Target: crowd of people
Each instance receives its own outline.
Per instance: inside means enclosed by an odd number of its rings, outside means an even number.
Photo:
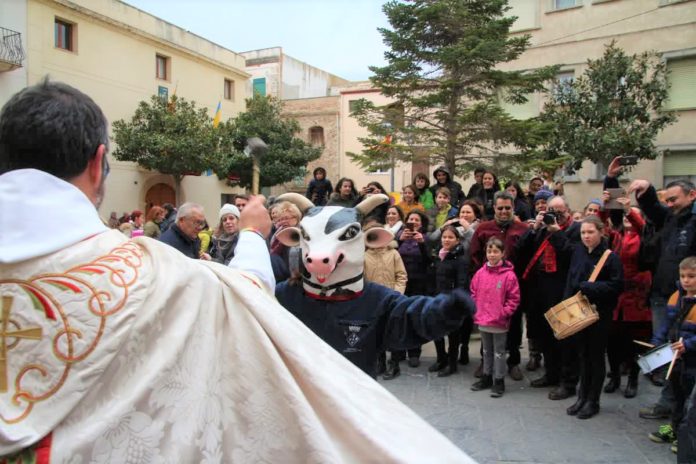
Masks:
[[[673,181],[659,191],[643,179],[621,190],[622,157],[612,160],[598,199],[588,200],[582,211],[571,211],[560,186],[535,176],[524,188],[515,180],[502,186],[492,170],[476,169],[475,182],[466,195],[445,166],[433,171],[433,179],[419,173],[394,202],[377,181],[358,190],[351,179],[341,178],[333,189],[325,170],[318,167],[302,201],[290,194],[267,200],[240,195],[220,208],[215,226],[208,226],[204,209],[195,203],[157,206],[109,217],[108,225],[131,237],[151,237],[128,242],[117,232],[106,232],[96,214],[109,170],[106,120],[92,100],[69,86],[45,82],[15,95],[0,115],[0,190],[6,193],[20,233],[35,238],[28,215],[37,207],[47,216],[59,214],[47,205],[59,200],[71,204],[53,234],[29,250],[17,246],[10,233],[0,236],[4,320],[9,320],[13,299],[22,323],[56,335],[52,344],[15,343],[6,369],[18,378],[0,390],[17,389],[15,396],[1,395],[3,407],[15,411],[32,392],[22,389],[23,363],[34,363],[43,347],[70,363],[49,404],[36,395],[18,422],[28,419],[0,441],[0,455],[62,443],[51,452],[91,455],[94,436],[50,431],[73,426],[105,438],[123,419],[143,424],[133,439],[160,440],[162,449],[194,454],[190,442],[162,432],[161,427],[190,427],[186,414],[169,414],[169,402],[194,401],[191,411],[223,417],[217,410],[245,412],[244,421],[267,427],[266,413],[289,425],[298,414],[319,425],[330,409],[343,408],[341,417],[353,419],[327,440],[313,440],[317,433],[281,427],[284,433],[298,433],[303,446],[254,446],[254,453],[297,452],[297,463],[307,447],[330,456],[360,435],[366,408],[345,400],[354,388],[371,405],[395,411],[399,421],[377,415],[370,446],[376,456],[393,452],[424,452],[418,440],[431,440],[442,455],[464,457],[431,428],[369,382],[341,371],[352,367],[303,334],[298,320],[369,376],[390,380],[400,375],[400,362],[418,367],[423,343],[434,338],[437,357],[428,370],[439,377],[451,376],[470,361],[471,331],[480,331],[480,361],[470,385],[472,392],[490,391],[492,398],[505,395],[505,378],[523,381],[522,369],[545,372],[530,383],[533,388],[548,389],[549,400],[576,398],[566,414],[587,420],[599,413],[601,394],[616,394],[625,375],[624,397],[635,398],[640,374],[635,359],[644,345],[669,347],[675,358],[648,378],[662,387],[659,399],[639,413],[646,419],[671,419],[649,436],[653,441],[670,443],[680,462],[696,461],[696,187],[688,180]],[[550,308],[580,292],[595,309],[597,321],[568,338],[559,339],[544,316]],[[102,323],[56,331],[56,311],[64,320],[89,313],[102,318]],[[110,348],[93,347],[76,356],[72,345],[92,332]],[[245,435],[237,429],[228,440],[199,440],[206,453],[226,454],[207,446],[243,446],[231,437]],[[105,275],[98,284],[126,294],[120,307],[87,279]],[[161,395],[141,379],[147,375],[169,392],[174,384],[190,395]],[[164,352],[155,344],[152,358],[143,352],[172,323]],[[99,440],[99,453],[115,453],[122,440]],[[71,296],[55,299],[36,283],[37,278]],[[307,245],[313,242],[342,244],[323,256]],[[287,318],[266,293],[275,286],[276,299],[298,319]],[[179,374],[202,369],[198,382],[181,382]],[[331,375],[310,366],[319,352]],[[525,333],[530,357],[523,365],[521,350]],[[228,424],[208,436],[246,424]],[[221,263],[190,266],[191,259]],[[201,398],[224,398],[218,403],[200,403]],[[57,140],[47,152],[42,140]],[[45,118],[33,127],[26,118]],[[326,443],[347,442],[329,451]],[[330,274],[346,274],[333,284]],[[230,375],[230,358],[239,375]]]
[[[441,166],[433,172],[434,184],[426,174],[417,174],[410,185],[403,187],[398,203],[393,200],[374,209],[361,220],[365,231],[382,226],[394,235],[387,246],[366,249],[365,278],[409,296],[445,294],[457,288],[469,291],[476,304],[476,313],[442,339],[435,340],[437,358],[428,370],[444,378],[470,362],[469,343],[475,326],[481,335],[481,353],[471,391],[489,390],[494,398],[505,393],[505,377],[521,382],[524,370],[545,369],[542,376],[530,382],[533,388],[547,388],[550,401],[578,397],[566,413],[585,420],[599,413],[601,393],[615,394],[625,381],[622,395],[632,399],[637,393],[640,372],[636,359],[645,349],[635,341],[657,345],[670,343],[679,357],[667,382],[663,368],[645,377],[663,390],[653,406],[641,409],[641,418],[673,419],[650,436],[653,441],[669,442],[676,453],[679,433],[683,432],[683,445],[693,451],[693,439],[685,431],[694,425],[694,378],[696,367],[696,299],[696,189],[690,181],[675,181],[658,191],[646,181],[636,180],[622,193],[616,194],[623,168],[619,157],[612,161],[598,199],[589,199],[582,210],[572,212],[560,186],[534,176],[524,190],[515,179],[502,186],[492,171],[477,168],[473,185],[466,195],[447,168]],[[149,235],[173,246],[190,257],[228,263],[234,254],[239,215],[248,198],[242,195],[219,210],[219,223],[211,231],[199,206],[185,203],[176,210],[170,205],[152,208],[143,227],[142,213],[134,210],[128,221],[117,220]],[[277,283],[299,276],[303,268],[299,247],[287,247],[275,238],[278,231],[299,225],[303,215],[292,202],[268,200],[274,232],[268,242]],[[341,178],[333,188],[324,168],[316,168],[305,196],[316,205],[352,207],[372,195],[389,193],[379,182],[371,182],[359,191],[351,179]],[[571,337],[558,341],[543,313],[578,291],[585,295],[600,316],[598,321]],[[387,381],[400,375],[400,362],[407,360],[411,368],[420,365],[420,346],[379,353],[375,373]],[[520,351],[525,332],[530,357],[523,366]],[[601,267],[595,281],[588,279],[596,267]]]

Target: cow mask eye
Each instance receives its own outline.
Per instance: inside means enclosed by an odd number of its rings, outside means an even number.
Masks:
[[[304,240],[306,241],[310,241],[310,237],[309,236],[304,229],[305,228],[300,228],[301,235]]]
[[[351,226],[346,229],[346,230],[339,238],[340,241],[344,241],[349,240],[354,238],[358,235],[360,231],[359,227],[355,225],[351,225]]]

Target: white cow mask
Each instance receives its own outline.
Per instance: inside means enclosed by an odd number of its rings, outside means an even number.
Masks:
[[[291,227],[281,230],[276,236],[280,242],[287,246],[301,246],[304,269],[302,277],[304,290],[310,294],[324,296],[348,296],[361,291],[364,285],[363,273],[365,247],[378,248],[385,246],[393,239],[393,234],[384,228],[376,227],[363,232],[361,226],[361,219],[375,207],[388,201],[388,197],[382,194],[372,195],[353,208],[334,206],[317,207],[306,198],[296,193],[288,193],[279,196],[278,200],[289,201],[297,205],[304,215],[298,227]]]

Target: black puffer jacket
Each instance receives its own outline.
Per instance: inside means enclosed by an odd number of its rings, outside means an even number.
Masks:
[[[550,242],[557,250],[562,249],[566,253],[571,252],[570,265],[563,298],[567,298],[580,291],[587,297],[591,304],[595,304],[601,317],[610,318],[619,296],[623,290],[623,266],[618,255],[612,252],[606,261],[595,282],[587,282],[608,245],[605,239],[590,253],[582,243],[568,244],[564,232],[559,232],[551,235]]]
[[[435,280],[435,286],[436,294],[443,293],[448,293],[457,287],[468,291],[469,287],[469,277],[468,273],[469,263],[469,257],[462,245],[458,244],[452,251],[448,252],[443,261],[438,258],[436,263]]]
[[[450,203],[453,207],[458,208],[460,207],[462,203],[466,198],[463,192],[460,184],[452,179],[452,176],[449,170],[446,166],[439,166],[433,173],[433,177],[439,172],[444,172],[447,176],[447,180],[445,184],[438,183],[436,178],[435,184],[429,188],[435,200],[437,194],[437,190],[442,187],[447,187],[450,191],[451,196],[450,199]]]
[[[676,215],[666,207],[660,204],[654,187],[650,186],[643,195],[637,199],[640,207],[655,226],[657,231],[661,234],[660,255],[653,281],[653,293],[667,298],[678,289],[676,283],[679,279],[679,263],[686,257],[696,255],[696,203],[692,203],[691,208],[686,208]]]

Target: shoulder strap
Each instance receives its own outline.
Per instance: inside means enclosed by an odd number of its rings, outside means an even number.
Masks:
[[[594,282],[598,276],[606,261],[611,253],[610,249],[605,250],[605,251],[595,267],[588,281],[589,282]]]

